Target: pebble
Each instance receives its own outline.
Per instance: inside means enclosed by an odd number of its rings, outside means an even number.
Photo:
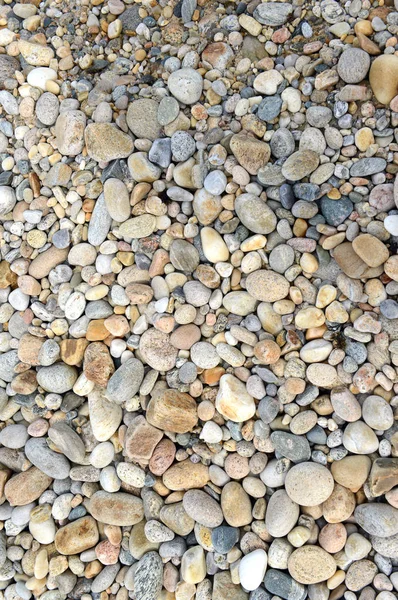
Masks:
[[[154,140],[160,136],[161,132],[160,126],[157,119],[158,109],[158,103],[154,100],[147,98],[143,98],[130,103],[128,109],[126,117],[127,125],[134,134],[135,136]]]
[[[329,498],[333,490],[333,478],[327,468],[317,463],[307,462],[303,462],[292,467],[287,474],[285,483],[286,491],[290,499],[302,506],[317,506]],[[312,486],[307,482],[316,480],[317,486]]]
[[[380,503],[376,504],[365,504],[358,506],[355,510],[355,517],[359,525],[370,535],[377,535],[378,537],[385,538],[396,535],[398,532],[398,510],[387,504]]]
[[[267,566],[267,553],[262,549],[257,549],[242,558],[239,564],[239,574],[240,582],[243,588],[250,591],[256,590],[263,581]]]
[[[289,289],[289,282],[281,275],[268,270],[260,270],[249,274],[246,281],[247,290],[251,296],[261,301],[268,302],[273,302],[281,300],[287,296]]]
[[[68,477],[70,469],[70,463],[64,456],[53,451],[48,447],[46,441],[40,438],[32,438],[25,444],[25,450],[26,456],[30,462],[44,473],[50,477],[62,479]]]
[[[298,181],[311,174],[318,167],[319,161],[319,155],[312,150],[301,150],[290,155],[284,163],[282,167],[282,174],[287,180],[294,181]]]
[[[292,500],[284,490],[277,490],[272,495],[267,506],[265,523],[268,532],[275,538],[284,538],[293,528],[297,522],[300,512],[298,504]]]
[[[179,101],[185,104],[190,105],[198,101],[201,95],[203,87],[203,80],[200,74],[192,68],[183,68],[172,72],[169,77],[167,83],[171,94]]]
[[[57,97],[53,94],[49,92],[44,92],[40,97],[36,104],[35,108],[38,119],[45,125],[50,125],[54,124],[58,116],[59,110],[59,103]]]
[[[95,160],[106,162],[116,159],[130,156],[133,149],[133,141],[128,135],[112,125],[108,123],[91,123],[86,128],[84,132],[84,137],[89,156]]]
[[[131,211],[128,189],[124,183],[118,179],[114,178],[108,178],[104,185],[104,199],[107,211],[112,219],[119,222],[124,222],[130,217]]]
[[[297,582],[308,585],[319,583],[332,577],[336,570],[336,565],[333,557],[320,547],[308,545],[297,549],[291,554],[288,563],[288,569],[290,574]]]
[[[183,501],[183,505],[186,512],[193,520],[201,525],[211,528],[219,527],[223,520],[223,514],[219,505],[213,498],[201,490],[189,490],[184,496]]]
[[[344,82],[351,84],[359,83],[366,78],[370,65],[370,57],[368,53],[359,48],[348,47],[342,54],[339,59],[337,69],[339,75]]]
[[[227,419],[240,423],[248,420],[255,414],[255,405],[253,397],[249,395],[245,388],[244,384],[232,375],[226,374],[221,377],[219,390],[217,394],[216,403],[217,410]]]
[[[91,516],[88,516],[78,519],[59,529],[55,537],[55,546],[58,552],[62,555],[71,555],[78,554],[96,545],[99,539],[99,535],[96,521]]]
[[[122,526],[133,525],[143,519],[143,504],[141,499],[126,493],[119,492],[113,493],[102,491],[98,491],[91,497],[89,509],[91,514],[96,520],[109,525],[115,525]]]
[[[16,198],[14,190],[10,187],[1,185],[0,188],[0,214],[5,215],[11,211],[14,207],[16,203]]]

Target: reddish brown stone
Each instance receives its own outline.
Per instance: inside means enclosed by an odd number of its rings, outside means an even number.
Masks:
[[[156,447],[149,462],[149,468],[151,472],[155,475],[159,476],[163,474],[173,463],[176,452],[176,448],[174,443],[168,438],[163,438]]]

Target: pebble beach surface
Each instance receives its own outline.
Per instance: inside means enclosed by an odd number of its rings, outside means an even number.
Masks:
[[[398,594],[398,95],[398,0],[305,1],[123,0],[3,0],[0,6],[0,600],[397,600]]]

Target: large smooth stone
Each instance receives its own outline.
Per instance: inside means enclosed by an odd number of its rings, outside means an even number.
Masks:
[[[369,74],[369,81],[373,92],[378,101],[383,104],[388,105],[391,101],[398,93],[398,58],[395,54],[391,55],[383,54],[374,60],[371,66]]]

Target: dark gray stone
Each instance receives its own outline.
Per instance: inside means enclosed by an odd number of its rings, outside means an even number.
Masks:
[[[278,414],[280,407],[280,400],[276,397],[269,397],[267,396],[261,400],[258,406],[258,412],[261,419],[264,423],[269,424],[275,419]]]
[[[212,538],[212,543],[215,549],[215,551],[221,554],[227,554],[239,540],[239,529],[234,527],[226,526],[220,526],[213,529],[211,534]]]
[[[280,597],[284,600],[304,600],[307,595],[306,588],[302,585],[294,580],[291,576],[284,572],[276,569],[269,569],[266,574],[264,580],[265,589],[272,594]]]
[[[276,452],[282,456],[289,459],[294,463],[298,463],[310,460],[311,452],[308,440],[304,437],[281,431],[274,431],[270,436]]]
[[[321,212],[325,219],[328,224],[332,226],[337,226],[341,224],[346,220],[353,210],[353,204],[350,199],[346,197],[339,200],[332,200],[326,197],[321,198],[320,204]]]
[[[369,158],[363,158],[359,160],[351,166],[350,173],[350,177],[364,177],[378,173],[384,170],[387,164],[385,159],[378,157],[373,157]]]
[[[131,7],[126,9],[119,17],[122,22],[122,28],[123,32],[130,35],[135,33],[137,26],[143,21],[139,14],[139,4],[135,4]]]
[[[293,186],[294,193],[296,197],[302,200],[308,201],[312,201],[316,200],[319,196],[320,191],[320,187],[318,185],[309,183],[298,183]]]
[[[282,99],[278,94],[273,96],[269,96],[263,99],[259,105],[257,115],[262,121],[269,122],[273,120],[280,114],[282,105]]]

